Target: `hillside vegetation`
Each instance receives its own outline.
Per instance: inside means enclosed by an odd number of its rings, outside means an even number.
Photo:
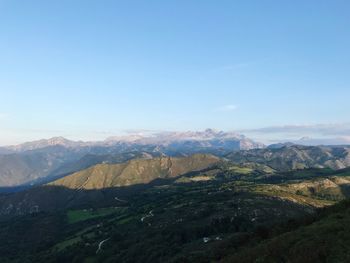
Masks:
[[[274,262],[307,263],[322,262],[337,263],[350,262],[350,201],[345,201],[321,213],[312,224],[296,226],[295,230],[284,233],[268,239],[255,246],[241,249],[239,252],[222,260],[222,262],[240,262],[245,263],[256,262],[267,263]]]
[[[172,178],[194,171],[199,171],[218,163],[220,159],[212,155],[199,154],[189,157],[180,158],[172,157],[162,157],[144,160],[140,159],[132,160],[126,163],[120,164],[99,164],[87,169],[62,178],[49,184],[53,186],[63,186],[72,189],[99,189],[132,185],[139,184],[146,184],[156,179],[163,179]]]
[[[303,262],[302,254],[309,262],[320,262],[325,258],[330,262],[339,262],[335,256],[337,251],[347,260],[347,245],[337,248],[341,243],[332,240],[338,239],[342,242],[347,242],[347,234],[340,235],[342,230],[347,231],[348,215],[332,216],[332,206],[350,197],[350,169],[313,168],[307,169],[280,171],[271,167],[269,163],[237,163],[208,154],[200,154],[184,157],[153,157],[146,154],[143,159],[135,159],[121,163],[101,163],[66,176],[48,184],[16,193],[0,195],[0,239],[5,241],[0,245],[0,262],[7,262],[180,262]],[[322,238],[327,239],[327,250],[323,248]],[[326,251],[332,256],[322,258],[322,251]],[[333,231],[328,241],[326,231]],[[96,160],[94,155],[86,161]]]

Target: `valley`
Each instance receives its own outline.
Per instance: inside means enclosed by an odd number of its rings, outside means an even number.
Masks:
[[[211,153],[189,153],[184,150],[173,155],[167,155],[163,152],[128,151],[117,154],[105,154],[106,148],[99,154],[88,154],[65,166],[67,174],[56,177],[43,177],[42,183],[11,193],[0,194],[0,238],[7,241],[0,246],[0,262],[74,262],[78,261],[91,262],[228,262],[239,257],[251,263],[250,249],[258,259],[260,253],[266,253],[266,263],[271,256],[260,243],[264,241],[267,247],[287,231],[297,231],[301,227],[308,227],[322,219],[321,214],[350,197],[350,174],[348,147],[311,147],[291,145],[277,148],[242,150],[216,156]],[[20,236],[24,236],[21,242],[16,242]]]
[[[29,241],[21,243],[21,247],[13,244],[16,249],[21,249],[22,260],[6,251],[8,244],[3,244],[0,255],[11,262],[19,262],[30,255],[37,262],[73,262],[82,258],[89,262],[155,262],[167,261],[172,262],[205,262],[222,260],[249,244],[255,244],[268,229],[300,220],[313,219],[319,209],[330,206],[349,197],[350,170],[313,169],[278,173],[274,175],[266,174],[262,171],[237,166],[227,161],[217,162],[218,159],[208,156],[210,161],[207,167],[192,171],[193,161],[190,169],[181,173],[177,173],[156,183],[145,182],[144,186],[98,187],[91,189],[88,184],[67,184],[68,181],[79,182],[75,177],[86,176],[79,173],[58,180],[47,186],[43,186],[40,193],[35,188],[2,198],[1,204],[7,199],[13,202],[17,200],[21,204],[35,201],[39,209],[27,208],[28,215],[23,212],[11,215],[16,219],[2,226],[1,237],[10,241],[18,235],[10,231],[12,224],[20,225],[31,224],[30,231],[44,231],[45,235],[39,238],[38,245],[41,252],[33,252],[33,243]],[[47,219],[51,227],[40,224],[36,226],[33,222],[45,222]],[[111,169],[102,169],[101,175],[108,173]],[[279,182],[270,182],[275,175]],[[35,233],[25,232],[28,237]],[[64,189],[54,189],[65,185]],[[2,208],[3,217],[7,215]],[[45,191],[45,187],[54,188]],[[52,225],[51,219],[58,225]],[[208,160],[201,155],[201,160]],[[140,250],[148,252],[140,254]]]
[[[260,1],[198,1],[179,0],[173,1],[94,1],[0,0],[0,263],[350,263],[350,127],[348,102],[350,97],[350,18],[350,1],[341,0],[325,1]]]

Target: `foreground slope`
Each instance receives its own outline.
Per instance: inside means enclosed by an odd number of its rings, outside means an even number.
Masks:
[[[308,225],[301,225],[295,229],[268,239],[258,245],[240,249],[239,252],[224,259],[223,262],[240,262],[244,263],[257,262],[287,262],[294,263],[333,262],[335,263],[350,262],[350,201],[345,201],[331,208],[322,213],[314,222]]]

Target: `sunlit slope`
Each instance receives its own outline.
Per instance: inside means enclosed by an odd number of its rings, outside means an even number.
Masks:
[[[49,185],[62,186],[72,189],[100,189],[114,187],[135,185],[136,184],[146,184],[156,179],[174,178],[192,171],[197,171],[205,169],[219,162],[220,159],[212,155],[200,154],[182,158],[169,157],[165,157],[143,160],[142,159],[132,160],[126,163],[120,164],[99,164],[85,170],[77,172],[73,174],[60,179],[49,184]]]

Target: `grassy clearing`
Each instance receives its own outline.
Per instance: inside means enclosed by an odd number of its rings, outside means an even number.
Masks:
[[[244,167],[235,166],[231,166],[230,168],[229,166],[229,171],[233,172],[234,173],[247,175],[252,173],[254,170],[250,168]]]
[[[106,216],[117,212],[118,210],[119,212],[118,208],[111,207],[113,208],[103,208],[95,210],[88,209],[76,210],[69,210],[67,213],[68,223],[71,224],[83,221],[90,219]]]

